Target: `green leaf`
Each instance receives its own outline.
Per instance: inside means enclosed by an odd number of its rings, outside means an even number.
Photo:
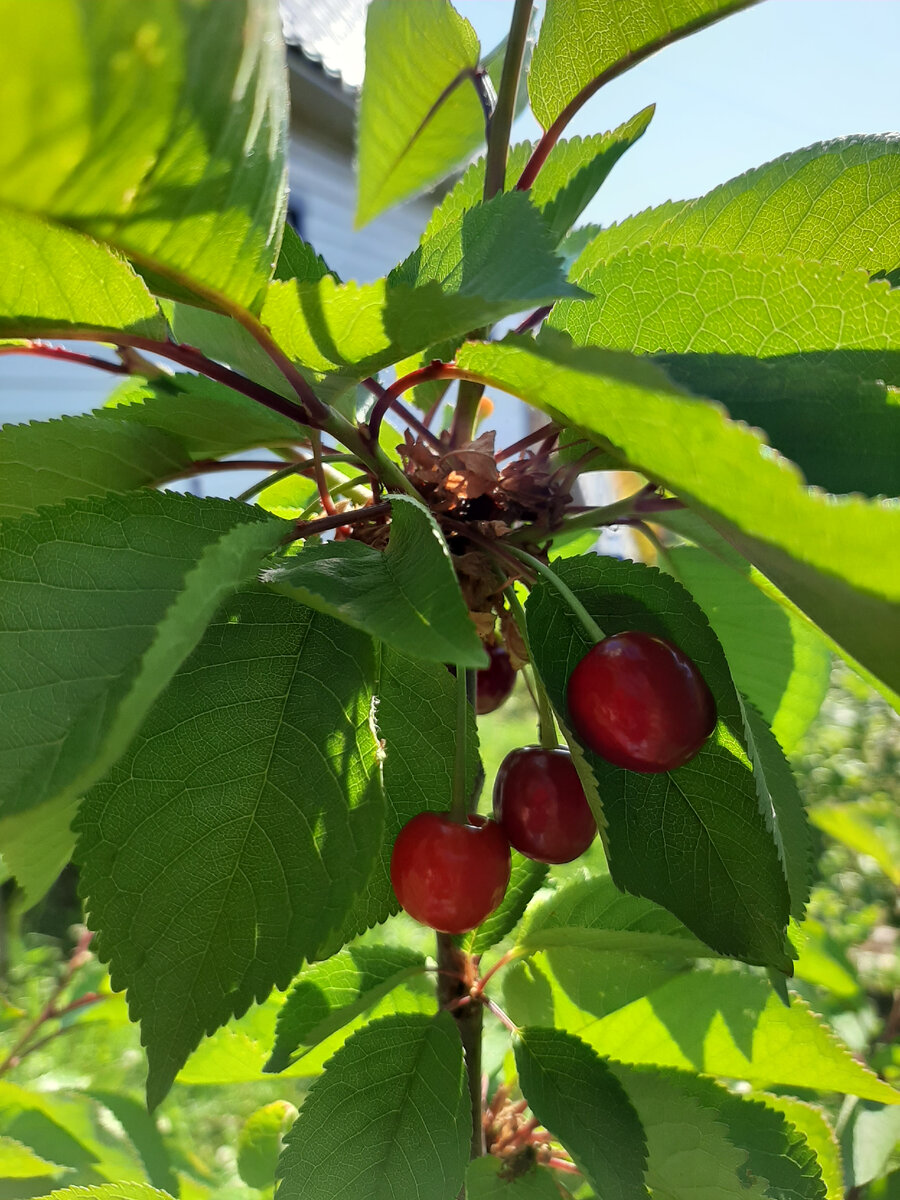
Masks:
[[[510,881],[500,906],[484,920],[480,926],[463,937],[462,948],[468,954],[480,955],[497,943],[517,925],[532,898],[545,881],[549,870],[547,865],[527,858],[513,849]]]
[[[86,1187],[80,1186],[56,1190],[39,1200],[173,1200],[169,1193],[158,1190],[146,1184],[128,1181]]]
[[[315,251],[313,247],[298,235],[290,224],[284,225],[279,256],[275,267],[274,278],[279,280],[298,279],[311,282],[318,280],[327,274],[337,278],[337,274],[329,268],[320,254]]]
[[[758,589],[751,580],[749,564],[732,550],[731,567],[703,549],[684,546],[666,550],[675,574],[702,607],[723,648],[736,684],[768,723],[786,753],[792,751],[817,714],[827,690],[831,659],[826,643],[807,623],[784,609]],[[730,547],[723,543],[726,554]]]
[[[587,137],[562,140],[552,150],[530,190],[532,201],[542,213],[558,244],[595,196],[617,162],[644,134],[655,112],[655,105],[650,105],[610,132]]]
[[[578,275],[578,282],[595,296],[587,302],[557,304],[548,324],[569,334],[577,345],[595,344],[639,353],[720,354],[756,356],[766,360],[827,351],[826,362],[869,378],[880,378],[889,383],[900,380],[900,298],[885,281],[870,282],[863,272],[825,263],[806,263],[782,257],[721,250],[712,246],[687,247],[640,245]]]
[[[515,1040],[514,1048],[521,1089],[537,1119],[561,1141],[593,1188],[607,1200],[625,1200],[648,1197],[643,1177],[647,1159],[647,1144],[641,1124],[626,1094],[608,1066],[580,1039],[556,1029],[524,1028]]]
[[[277,1073],[290,1065],[291,1057],[298,1049],[314,1046],[366,1010],[404,981],[423,971],[426,958],[417,952],[396,946],[351,946],[324,961],[305,968],[293,985],[278,1015],[275,1045],[264,1070]]]
[[[128,1178],[142,1178],[141,1164],[125,1150],[120,1139],[112,1140],[100,1123],[98,1106],[84,1094],[59,1091],[43,1093],[3,1081],[0,1085],[0,1134],[23,1143],[39,1156],[76,1173],[73,1182],[92,1183]]]
[[[36,1154],[26,1146],[12,1138],[0,1136],[0,1179],[8,1181],[15,1179],[34,1179],[44,1177],[52,1178],[64,1173],[66,1169],[48,1161]]]
[[[292,1103],[282,1100],[277,1100],[253,1112],[243,1124],[238,1139],[237,1167],[240,1177],[250,1188],[265,1189],[273,1186],[278,1158],[282,1150],[283,1137],[297,1116],[297,1110]]]
[[[265,572],[263,579],[281,591],[381,640],[405,653],[438,662],[449,662],[466,667],[484,667],[486,660],[484,650],[466,611],[447,546],[434,519],[422,504],[406,496],[391,496],[392,518],[389,544],[383,552],[353,540],[304,548],[288,565]]]
[[[900,1109],[880,1107],[869,1103],[857,1103],[842,1133],[841,1138],[847,1182],[850,1187],[860,1187],[887,1173],[900,1145]]]
[[[900,409],[895,392],[878,380],[861,378],[840,355],[790,355],[772,360],[717,353],[703,354],[655,355],[655,360],[680,387],[723,404],[732,418],[763,429],[772,445],[800,467],[808,483],[835,493],[861,492],[869,496],[900,494],[900,465],[892,447],[900,440]]]
[[[676,771],[647,775],[621,770],[586,749],[582,752],[599,791],[598,825],[604,825],[611,876],[618,886],[664,905],[715,951],[790,970],[783,942],[788,915],[787,888],[775,841],[768,827],[769,812],[761,813],[754,774],[744,753],[742,714],[724,655],[701,610],[672,578],[646,566],[589,555],[554,562],[553,567],[608,635],[637,628],[668,638],[683,649],[703,673],[716,702],[718,729],[695,758]],[[571,671],[592,646],[592,640],[549,584],[541,582],[530,593],[525,610],[535,666],[564,725],[569,725],[565,692]],[[729,805],[722,807],[721,795],[729,795]]]
[[[530,910],[521,931],[516,945],[528,951],[566,944],[566,938],[571,936],[571,945],[579,944],[579,934],[584,935],[582,944],[597,949],[629,949],[629,936],[634,936],[634,951],[639,954],[645,945],[645,953],[670,953],[676,958],[709,956],[708,948],[697,941],[673,914],[646,899],[621,892],[607,875],[575,880],[565,885]],[[610,939],[608,947],[603,944],[603,934],[626,935]]]
[[[4,104],[10,132],[0,149],[0,203],[52,218],[121,249],[152,277],[154,287],[179,293],[194,286],[203,297],[217,292],[236,304],[253,307],[270,276],[283,224],[287,93],[277,8],[263,0],[237,0],[225,22],[213,0],[117,12],[88,0],[49,0],[39,24],[13,0],[3,0],[0,75],[6,82]]]
[[[858,802],[846,803],[826,803],[813,806],[809,811],[810,820],[818,828],[856,852],[869,856],[875,861],[894,886],[900,887],[900,863],[893,847],[885,841],[884,831],[875,824]]]
[[[0,518],[16,517],[66,500],[100,496],[107,491],[123,492],[162,482],[187,470],[191,461],[183,445],[168,433],[99,416],[83,416],[17,425],[6,425],[0,428]]]
[[[738,971],[721,975],[699,970],[666,982],[651,994],[575,1031],[601,1054],[629,1063],[673,1067],[770,1086],[797,1087],[857,1095],[886,1104],[900,1104],[900,1094],[856,1060],[829,1027],[795,994],[787,1009],[763,979]]]
[[[782,1113],[794,1127],[800,1131],[815,1154],[826,1186],[827,1200],[844,1200],[843,1172],[838,1141],[826,1117],[824,1110],[810,1103],[788,1096],[777,1096],[766,1093],[756,1093],[757,1097],[775,1111]]]
[[[121,1125],[132,1144],[139,1154],[150,1184],[174,1195],[178,1194],[178,1180],[173,1171],[169,1152],[155,1119],[149,1114],[143,1101],[121,1092],[114,1092],[91,1088],[86,1094],[108,1109]]]
[[[338,283],[329,275],[314,283],[276,281],[270,285],[262,319],[282,348],[316,383],[331,374],[325,385],[337,389],[411,355],[522,310],[581,292],[566,280],[551,237],[540,215],[522,192],[501,193],[486,204],[468,210],[424,242],[386,278],[370,284]]]
[[[130,425],[148,426],[174,437],[186,448],[193,459],[215,458],[260,446],[292,445],[304,434],[295,421],[276,413],[223,385],[202,377],[180,373],[175,376],[160,376],[151,380],[133,378],[114,391],[104,408],[95,414]]]
[[[719,1198],[742,1197],[746,1200],[762,1200],[767,1194],[762,1180],[755,1180],[747,1173],[747,1152],[731,1143],[727,1126],[716,1111],[691,1095],[681,1086],[682,1076],[658,1070],[634,1071],[615,1063],[610,1068],[622,1082],[645,1130],[648,1155],[646,1180],[654,1196],[662,1196],[669,1200],[692,1200],[699,1195]]]
[[[900,639],[892,635],[897,626],[900,580],[883,549],[900,542],[900,509],[851,497],[839,501],[804,488],[790,465],[762,453],[762,443],[752,431],[727,419],[718,407],[684,394],[647,362],[592,348],[578,349],[564,344],[547,329],[538,339],[507,337],[501,344],[465,346],[456,361],[494,386],[500,387],[590,433],[604,447],[614,446],[624,462],[671,489],[714,525],[734,547],[852,655],[895,690],[900,688]]]
[[[284,1200],[333,1200],[341,1194],[362,1200],[384,1196],[426,1196],[431,1200],[454,1200],[462,1186],[471,1135],[471,1119],[460,1039],[451,1016],[442,1012],[433,1018],[406,1015],[384,1018],[359,1030],[329,1062],[323,1075],[309,1090],[279,1163],[279,1196]]]
[[[650,105],[612,131],[583,138],[563,139],[554,146],[529,192],[531,202],[541,213],[553,236],[553,243],[557,246],[597,192],[619,159],[645,133],[656,108]],[[427,241],[465,212],[482,203],[485,161],[482,156],[469,167],[465,174],[434,211],[422,240]],[[532,143],[520,143],[511,147],[507,158],[505,189],[513,189],[534,148]]]
[[[140,1020],[149,1060],[148,1099],[155,1106],[201,1037],[268,995],[273,985],[284,989],[304,958],[312,958],[344,919],[352,898],[368,877],[384,816],[376,741],[370,718],[373,659],[370,641],[328,618],[273,594],[255,590],[239,593],[227,603],[148,717],[125,757],[87,797],[78,819],[80,875],[100,958],[110,962],[113,988],[127,987],[131,1018]]]
[[[846,651],[824,630],[815,625],[811,618],[754,566],[749,560],[697,513],[686,509],[668,509],[655,515],[655,519],[666,528],[711,553],[717,561],[745,578],[782,609],[792,621],[796,620],[826,646],[831,653],[841,656],[868,684],[882,695],[895,710],[900,711],[900,696]]]
[[[776,843],[788,885],[791,903],[791,914],[798,922],[803,919],[809,899],[813,875],[813,844],[805,810],[794,776],[781,748],[768,725],[753,707],[742,699],[741,703],[747,745],[751,759],[760,807]]]
[[[252,380],[289,399],[296,399],[296,394],[279,369],[250,331],[232,317],[188,304],[163,300],[161,306],[175,340],[180,343],[195,347],[208,357],[231,367]]]
[[[480,45],[472,26],[445,0],[418,0],[414,5],[401,0],[375,0],[368,8],[366,31],[366,69],[360,100],[357,134],[358,182],[356,226],[364,225],[387,208],[424,190],[472,153],[484,137],[484,115],[474,86],[465,75],[479,65]]]
[[[900,182],[900,139],[895,135],[852,135],[791,152],[726,182],[700,198],[654,208],[602,232],[580,265],[582,270],[623,247],[650,240],[653,244],[714,246],[721,249],[833,262],[848,268],[862,268],[870,274],[894,271],[900,264],[900,242],[892,203]]]
[[[776,1200],[826,1200],[827,1190],[820,1165],[802,1130],[798,1130],[786,1115],[769,1108],[762,1100],[749,1096],[738,1096],[719,1084],[693,1075],[680,1075],[677,1080],[679,1089],[714,1111],[727,1128],[729,1140],[737,1147],[747,1151],[747,1159],[739,1174],[744,1181],[762,1183],[766,1195]]]
[[[4,671],[0,729],[0,842],[7,865],[36,898],[66,862],[72,843],[66,832],[79,798],[121,755],[158,695],[197,642],[222,599],[257,570],[260,562],[281,538],[284,524],[244,505],[143,491],[125,495],[73,501],[0,525],[0,638]],[[47,857],[48,847],[27,838],[27,822],[16,822],[16,815],[36,810],[45,830],[49,824],[60,855],[53,864]],[[7,837],[6,818],[11,818],[16,836]]]
[[[471,1161],[466,1171],[466,1200],[559,1200],[560,1194],[552,1170],[535,1164],[520,1174],[507,1178],[503,1175],[504,1163],[494,1155],[485,1155]]]
[[[549,950],[532,956],[547,984],[547,1001],[559,1014],[560,1023],[566,1023],[562,1014],[574,1006],[584,1013],[581,1023],[619,1008],[685,970],[691,958],[708,953],[672,914],[647,900],[620,892],[608,876],[570,882],[528,912],[517,944],[536,947],[544,941]],[[562,943],[566,934],[582,928],[584,943],[579,945],[576,931],[570,946],[553,944],[555,932]],[[520,1021],[514,1010],[510,1012],[514,1020]],[[606,933],[606,946],[600,943]]]
[[[87,237],[25,213],[6,210],[0,200],[0,257],[5,265],[0,280],[0,337],[13,339],[37,335],[62,336],[71,331],[126,330],[129,334],[164,340],[166,326],[155,301],[142,281],[121,257]]]
[[[623,8],[612,0],[586,5],[579,0],[548,0],[528,79],[531,104],[536,118],[546,130],[575,96],[602,75],[617,75],[656,50],[709,25],[733,12],[749,6],[752,0],[634,0]]]
[[[386,807],[384,833],[378,848],[378,858],[367,883],[355,899],[339,937],[339,944],[400,910],[390,882],[389,865],[394,842],[403,825],[424,810],[448,811],[451,805],[456,739],[456,684],[444,666],[402,653],[385,644],[376,642],[375,722],[383,753],[382,776]],[[466,735],[467,760],[466,775],[467,795],[472,793],[480,767],[477,729],[474,712],[468,711]]]

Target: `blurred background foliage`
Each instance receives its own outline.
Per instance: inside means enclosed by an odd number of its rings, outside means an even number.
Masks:
[[[279,1137],[310,1082],[298,1074],[260,1076],[260,1048],[270,1050],[279,996],[204,1043],[159,1111],[150,1117],[143,1106],[145,1062],[137,1027],[130,1024],[123,995],[113,994],[104,969],[89,953],[73,960],[82,931],[75,874],[70,867],[44,901],[30,912],[19,912],[11,886],[4,883],[0,990],[0,1200],[38,1196],[57,1186],[144,1179],[187,1200],[209,1196],[238,1199],[272,1192],[252,1185],[272,1176]],[[816,837],[816,878],[792,987],[826,1017],[855,1054],[890,1083],[900,1083],[900,719],[883,700],[841,663],[835,663],[824,707],[792,757]],[[841,1142],[849,1200],[898,1200],[900,1194],[900,1111],[849,1098],[814,1097],[827,1111]],[[487,782],[480,807],[486,812],[495,771],[508,750],[536,740],[534,708],[522,679],[511,700],[479,723]],[[397,940],[429,952],[431,934],[400,917],[367,938]],[[405,1006],[431,1004],[429,979],[409,988]],[[556,870],[559,879],[585,869],[577,863]],[[590,853],[593,868],[604,869],[598,845]],[[504,1048],[500,1037],[493,1057],[499,1071]],[[38,1022],[49,1006],[60,1015]]]

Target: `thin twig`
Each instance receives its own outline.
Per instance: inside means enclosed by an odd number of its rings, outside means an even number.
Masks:
[[[29,340],[17,345],[0,346],[0,354],[24,354],[66,361],[121,375],[128,375],[132,373],[124,363],[107,360],[36,340]]]
[[[559,429],[555,422],[551,421],[526,435],[514,443],[497,453],[496,458],[498,462],[515,455],[535,443],[550,437],[551,434],[558,436]]]
[[[387,514],[390,510],[390,502],[383,502],[378,504],[369,505],[357,510],[350,510],[309,521],[299,522],[292,533],[283,541],[288,542],[308,538],[341,526],[361,523]]]

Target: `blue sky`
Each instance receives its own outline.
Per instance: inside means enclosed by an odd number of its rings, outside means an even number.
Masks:
[[[645,136],[617,166],[583,219],[606,223],[665,200],[702,194],[718,183],[785,152],[822,140],[852,133],[880,133],[900,129],[900,107],[896,79],[896,57],[900,39],[900,4],[893,0],[769,0],[662,51],[614,81],[588,102],[567,130],[567,134],[588,134],[613,128],[653,101],[658,109]],[[474,26],[487,50],[503,37],[512,11],[512,0],[462,0],[455,6]],[[516,140],[533,136],[538,126],[521,121],[514,134]]]

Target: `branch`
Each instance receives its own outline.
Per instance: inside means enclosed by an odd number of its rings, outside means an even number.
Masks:
[[[504,189],[509,137],[514,116],[520,76],[534,0],[516,0],[506,47],[497,102],[489,123],[483,198],[485,202]]]

